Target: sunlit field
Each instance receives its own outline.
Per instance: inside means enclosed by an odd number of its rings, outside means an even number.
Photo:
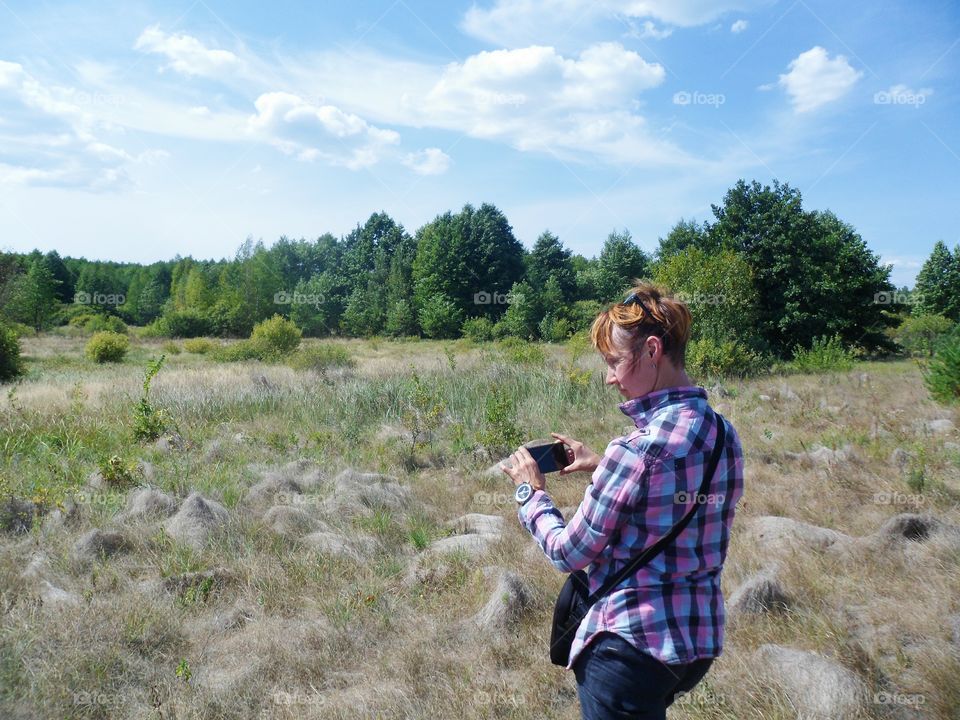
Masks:
[[[511,481],[494,464],[518,444],[559,430],[599,451],[627,428],[616,391],[603,385],[600,359],[578,344],[305,340],[305,347],[340,346],[311,363],[218,362],[175,341],[135,339],[124,362],[96,365],[82,355],[85,338],[45,335],[21,340],[28,374],[0,398],[0,523],[0,716],[7,718],[579,718],[574,675],[546,662],[552,602],[563,579],[517,521]],[[806,375],[779,373],[746,381],[700,382],[741,435],[746,459],[746,492],[738,512],[724,579],[728,618],[725,651],[703,683],[670,710],[672,718],[789,719],[823,693],[839,717],[956,718],[960,700],[960,451],[957,412],[930,401],[916,362],[858,362],[851,371]],[[148,401],[168,426],[159,440],[134,441],[134,409],[141,397],[146,364],[164,354],[165,361],[151,383]],[[770,658],[789,649],[819,657],[810,677],[769,678]],[[549,476],[547,489],[567,516],[575,509],[590,478]]]

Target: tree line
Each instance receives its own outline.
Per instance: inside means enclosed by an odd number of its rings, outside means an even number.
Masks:
[[[340,239],[327,233],[314,240],[281,238],[270,246],[247,239],[232,258],[212,260],[179,257],[150,264],[107,262],[60,256],[56,251],[0,254],[0,300],[4,319],[39,331],[69,323],[76,325],[113,317],[157,335],[246,337],[256,323],[277,314],[293,320],[307,336],[399,336],[497,338],[511,336],[557,342],[588,326],[603,304],[619,300],[634,278],[647,278],[666,285],[686,299],[695,318],[694,341],[735,344],[756,353],[782,358],[822,337],[838,337],[844,344],[874,352],[894,349],[889,330],[910,312],[957,312],[958,292],[945,296],[941,266],[956,269],[960,258],[937,244],[935,269],[924,269],[914,292],[892,287],[889,270],[852,227],[830,211],[804,210],[800,191],[775,180],[772,186],[739,180],[712,209],[713,219],[700,223],[681,219],[648,255],[625,230],[611,232],[594,258],[572,253],[555,234],[545,230],[528,251],[518,239],[504,214],[491,203],[439,215],[412,234],[384,212],[375,213]],[[922,284],[924,289],[922,307],[914,301]]]

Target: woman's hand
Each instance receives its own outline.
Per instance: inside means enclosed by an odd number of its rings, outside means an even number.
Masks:
[[[546,478],[540,471],[536,461],[526,447],[521,446],[509,458],[510,466],[502,464],[501,469],[513,479],[515,485],[519,485],[524,482],[529,482],[534,490],[544,490]]]
[[[578,472],[588,472],[592,473],[598,466],[602,458],[582,443],[567,437],[558,433],[551,433],[552,436],[567,445],[566,453],[568,458],[569,464],[559,471],[560,476]]]

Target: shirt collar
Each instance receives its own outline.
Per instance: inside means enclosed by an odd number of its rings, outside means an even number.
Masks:
[[[701,386],[678,386],[655,391],[619,404],[620,410],[634,421],[637,426],[648,423],[650,417],[659,410],[667,406],[678,403],[688,404],[698,399],[707,400],[706,390]]]

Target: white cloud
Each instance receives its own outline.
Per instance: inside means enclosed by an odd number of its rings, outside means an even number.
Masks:
[[[590,25],[604,19],[617,17],[654,20],[671,26],[690,27],[704,25],[731,11],[751,11],[771,4],[774,0],[496,0],[488,7],[473,6],[464,16],[460,27],[468,34],[496,45],[515,47],[538,42],[556,42],[559,37],[574,37]]]
[[[451,157],[438,148],[427,148],[417,152],[407,154],[402,158],[401,162],[416,173],[422,175],[437,175],[444,174],[449,168],[452,162]]]
[[[308,161],[321,159],[331,164],[357,169],[375,164],[380,160],[386,148],[399,143],[400,137],[395,131],[372,126],[358,116],[344,111],[333,105],[313,105],[294,93],[270,92],[259,96],[255,102],[256,114],[250,117],[248,123],[249,129],[286,154]]]
[[[535,46],[513,50],[486,51],[469,57],[462,63],[451,63],[424,98],[407,97],[408,122],[457,130],[473,137],[510,142],[515,148],[571,156],[591,154],[613,162],[685,162],[684,156],[673,147],[652,138],[643,117],[630,112],[638,93],[663,83],[665,69],[616,43],[602,43],[587,48],[576,58],[563,57],[552,47]]]
[[[790,96],[794,109],[798,113],[808,112],[843,97],[864,74],[852,67],[844,56],[838,55],[832,59],[824,48],[816,46],[810,50],[802,53],[789,64],[787,73],[779,75],[779,85],[783,87]]]
[[[742,19],[738,19],[731,25],[730,30],[733,34],[738,34],[744,31],[748,28],[749,24],[748,20]]]
[[[231,51],[207,48],[199,39],[184,34],[178,35],[164,33],[157,26],[145,28],[134,45],[135,49],[165,55],[170,62],[167,66],[187,76],[220,77],[226,74],[232,74],[242,69],[242,60]]]
[[[672,35],[673,31],[671,28],[663,29],[659,29],[650,19],[643,22],[640,30],[635,32],[634,34],[643,39],[664,39]]]

